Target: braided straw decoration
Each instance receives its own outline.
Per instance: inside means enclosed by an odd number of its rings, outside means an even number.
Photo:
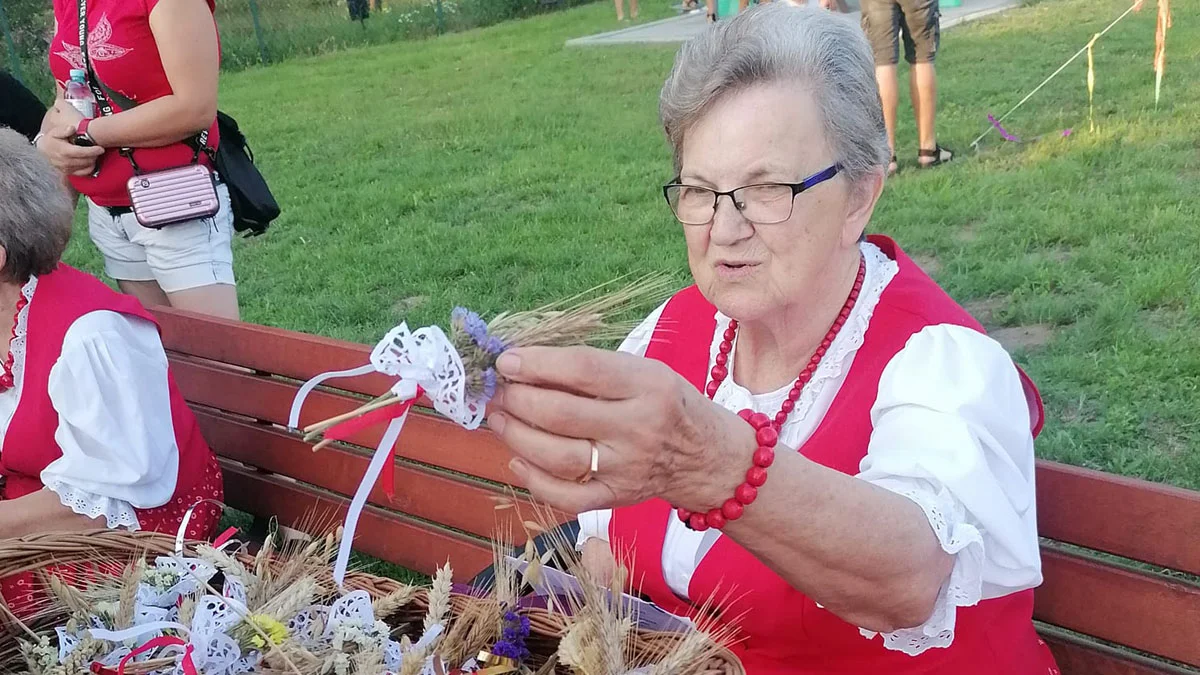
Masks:
[[[157,556],[174,555],[174,538],[162,533],[118,530],[99,530],[83,532],[37,534],[17,539],[0,539],[0,579],[53,566],[94,562],[98,560],[127,563],[139,556],[151,559]],[[542,663],[556,652],[559,639],[567,632],[567,620],[562,616],[537,607],[525,611],[530,620],[531,629],[528,644],[535,663]],[[345,579],[347,589],[367,591],[373,599],[379,599],[401,589],[405,585],[395,580],[352,571]],[[634,638],[634,652],[645,655],[662,654],[681,636],[675,634],[640,631]],[[722,651],[719,656],[711,660],[702,675],[746,675],[744,668],[736,657],[728,651]],[[428,608],[428,596],[425,589],[417,590],[413,600],[396,615],[401,621],[419,624]],[[453,594],[451,598],[451,617],[460,615],[468,605],[486,601],[472,596]],[[240,553],[239,558],[244,564],[252,565],[254,558]],[[322,581],[332,588],[332,578]]]

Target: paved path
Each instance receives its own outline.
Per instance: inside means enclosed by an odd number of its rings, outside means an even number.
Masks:
[[[706,25],[704,12],[698,12],[633,26],[601,34],[567,40],[567,46],[597,46],[627,44],[677,43],[685,41],[702,31]],[[942,9],[941,27],[946,29],[962,23],[994,14],[1018,5],[1021,0],[963,0],[962,6]],[[844,16],[856,24],[859,20],[858,4],[856,0],[848,0],[852,11]]]

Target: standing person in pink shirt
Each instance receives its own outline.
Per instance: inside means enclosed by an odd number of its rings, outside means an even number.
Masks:
[[[87,200],[91,238],[104,256],[106,273],[147,306],[167,305],[235,319],[239,314],[231,251],[233,220],[227,188],[214,172],[215,189],[205,185],[211,208],[201,216],[163,224],[138,213],[128,183],[136,175],[146,179],[157,172],[188,167],[212,169],[219,138],[216,120],[220,55],[213,0],[54,0],[56,27],[50,46],[50,67],[60,86],[59,99],[45,117],[36,145]],[[99,116],[88,120],[62,98],[62,88],[73,70],[85,71],[88,86],[95,94]],[[189,196],[182,204],[166,206],[185,215],[196,200]],[[202,185],[206,171],[195,169]]]

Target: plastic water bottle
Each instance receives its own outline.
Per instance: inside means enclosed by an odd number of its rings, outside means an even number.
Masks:
[[[87,84],[85,70],[74,69],[70,71],[71,80],[66,85],[63,99],[73,106],[85,119],[92,119],[96,117],[97,102],[90,88]]]

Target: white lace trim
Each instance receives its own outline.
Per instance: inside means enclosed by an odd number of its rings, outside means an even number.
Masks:
[[[915,656],[928,649],[949,647],[953,641],[957,608],[976,605],[981,599],[985,553],[982,535],[976,527],[966,522],[965,510],[944,488],[935,494],[927,489],[898,489],[894,486],[880,485],[909,499],[921,507],[936,535],[943,551],[955,557],[954,567],[948,580],[939,593],[932,616],[922,625],[882,634],[884,645],[887,649]],[[862,636],[872,639],[879,634],[860,628]]]
[[[29,311],[37,286],[38,281],[36,276],[31,276],[29,280],[21,289],[21,293],[27,303],[17,315],[10,345],[10,351],[13,357],[12,371],[14,384],[14,389],[19,389],[23,378],[23,371],[26,358],[26,349]]]
[[[82,490],[59,479],[51,479],[45,483],[45,487],[58,495],[62,504],[71,509],[74,513],[94,519],[103,516],[109,529],[124,528],[133,531],[140,530],[140,525],[135,510],[129,502],[99,495]]]
[[[863,345],[873,312],[887,286],[899,271],[899,266],[874,244],[864,243],[860,245],[866,265],[863,287],[847,321],[837,335],[813,376],[803,389],[801,395],[789,417],[789,424],[805,420],[811,412],[826,385],[831,381],[839,380],[851,357]],[[728,408],[725,403],[739,393],[750,394],[734,382],[732,377],[727,377],[720,386],[713,401]],[[710,366],[715,363],[724,332],[731,319],[718,311],[717,323],[710,349]],[[783,402],[791,388],[790,383],[783,388],[765,395],[752,395],[756,406],[762,405],[776,408]],[[733,373],[735,348],[729,359],[728,368]]]
[[[29,281],[22,287],[21,292],[26,302],[25,307],[17,314],[9,348],[13,358],[12,374],[13,378],[13,386],[7,394],[15,397],[11,403],[12,411],[0,416],[0,440],[5,437],[16,407],[19,403],[19,399],[23,378],[23,372],[26,359],[26,349],[29,308],[37,286],[37,280],[36,276],[31,276]]]

